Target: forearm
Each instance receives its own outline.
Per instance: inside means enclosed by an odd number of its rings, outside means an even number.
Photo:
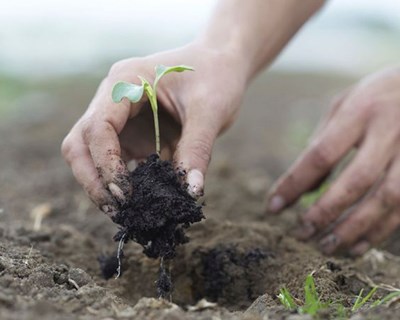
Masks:
[[[212,48],[228,51],[236,56],[246,75],[249,81],[260,70],[272,62],[272,61],[304,23],[324,4],[325,0],[221,0],[217,7],[205,32],[198,40]]]

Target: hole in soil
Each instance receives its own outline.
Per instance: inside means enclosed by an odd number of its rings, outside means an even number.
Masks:
[[[198,249],[193,252],[193,260],[197,262],[193,266],[190,275],[192,282],[192,297],[195,302],[205,297],[209,301],[215,302],[228,307],[245,308],[251,304],[257,297],[265,293],[266,289],[266,284],[265,273],[270,263],[270,259],[274,257],[274,254],[264,248],[255,247],[251,248],[244,248],[236,245],[226,244],[221,244],[214,248],[208,250]]]
[[[171,272],[173,289],[172,296],[173,303],[183,306],[192,305],[204,298],[232,310],[244,310],[261,295],[275,292],[278,286],[279,277],[278,276],[282,261],[275,252],[280,249],[276,246],[281,233],[267,225],[221,223],[211,218],[200,224],[194,225],[189,231],[190,242],[178,248],[176,257],[171,262]],[[118,291],[118,295],[130,303],[134,303],[143,297],[157,297],[157,292],[154,284],[158,277],[160,263],[158,259],[150,259],[144,256],[139,246],[132,243],[126,247],[123,267],[125,271],[123,277],[112,283]]]
[[[172,295],[173,302],[184,307],[194,304],[203,298],[230,309],[245,309],[259,296],[266,292],[274,276],[274,271],[276,264],[273,252],[264,247],[239,244],[219,244],[212,248],[201,247],[197,246],[180,251],[177,257],[172,261],[171,266],[172,283],[174,288]],[[157,279],[159,264],[158,260],[130,256],[124,276],[114,283],[123,291],[119,291],[119,295],[132,303],[143,297],[155,297],[157,293],[154,284]]]

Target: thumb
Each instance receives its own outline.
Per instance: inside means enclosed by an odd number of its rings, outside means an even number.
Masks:
[[[192,197],[197,198],[204,194],[204,179],[211,157],[213,145],[217,135],[217,131],[212,126],[210,121],[196,117],[195,119],[189,120],[184,124],[181,137],[176,149],[174,157],[174,160],[178,168],[185,170],[187,174],[185,179],[188,185],[188,190],[187,190]]]

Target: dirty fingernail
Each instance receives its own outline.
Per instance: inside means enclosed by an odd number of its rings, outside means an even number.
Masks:
[[[369,250],[371,246],[369,242],[367,241],[362,241],[360,242],[354,246],[349,250],[349,254],[352,256],[358,256],[362,255],[367,251]]]
[[[112,195],[121,202],[125,202],[126,201],[125,196],[122,190],[114,183],[110,183],[109,185],[108,183],[108,187]]]
[[[187,177],[188,188],[187,190],[190,195],[194,198],[197,198],[203,195],[203,191],[204,179],[203,174],[197,169],[193,169],[188,172]]]
[[[113,218],[117,213],[117,211],[115,207],[111,205],[103,205],[101,208],[101,210],[111,218]]]
[[[268,206],[268,210],[269,212],[276,213],[283,209],[286,203],[283,197],[279,195],[274,195],[270,200]]]
[[[332,233],[321,240],[319,245],[320,245],[321,250],[326,254],[332,254],[337,248],[340,242],[338,237]]]
[[[294,232],[295,237],[300,240],[306,240],[313,236],[315,234],[316,230],[316,228],[312,222],[304,222],[301,227]]]

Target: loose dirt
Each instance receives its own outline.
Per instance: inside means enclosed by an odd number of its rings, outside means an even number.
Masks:
[[[297,315],[283,309],[277,298],[280,288],[286,286],[299,301],[303,299],[303,283],[307,274],[313,272],[317,288],[323,301],[340,301],[346,306],[351,306],[361,289],[367,291],[375,284],[387,289],[378,290],[376,298],[387,294],[388,285],[400,288],[400,240],[397,234],[381,248],[369,251],[363,258],[324,257],[312,243],[300,243],[290,236],[290,230],[295,226],[300,208],[289,209],[280,217],[269,217],[263,212],[265,192],[277,175],[284,169],[301,147],[297,142],[290,142],[293,125],[292,119],[304,121],[316,120],[315,111],[334,91],[350,83],[352,79],[322,78],[304,75],[300,76],[275,75],[255,83],[245,103],[246,110],[233,130],[217,144],[212,165],[207,177],[204,213],[206,219],[186,230],[191,242],[176,247],[175,258],[169,263],[174,287],[172,302],[154,299],[157,295],[155,283],[159,275],[159,260],[147,258],[141,245],[130,242],[125,245],[122,266],[123,276],[116,280],[109,270],[101,271],[99,261],[104,265],[116,265],[115,254],[118,244],[112,240],[118,228],[109,219],[90,203],[74,180],[59,154],[61,139],[81,112],[80,107],[68,108],[71,104],[79,106],[86,104],[91,97],[82,92],[94,92],[96,81],[90,82],[86,79],[71,83],[61,82],[35,89],[51,93],[58,100],[27,100],[23,102],[42,111],[41,117],[29,117],[29,112],[22,108],[0,126],[0,162],[3,166],[0,175],[0,319],[273,319],[310,319],[305,315]],[[399,304],[360,311],[353,319],[398,319]],[[49,209],[39,226],[35,221],[40,207]],[[319,318],[325,319],[334,318],[336,310],[329,310]],[[76,92],[72,100],[70,92]]]

